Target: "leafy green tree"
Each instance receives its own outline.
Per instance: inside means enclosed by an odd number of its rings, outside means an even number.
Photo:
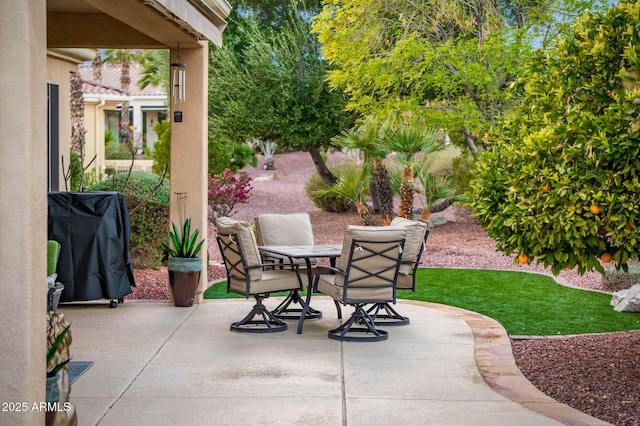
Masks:
[[[538,262],[550,267],[555,274],[566,268],[576,268],[580,274],[595,269],[603,272],[603,264],[613,260],[618,268],[626,269],[628,260],[638,260],[640,249],[637,227],[640,223],[640,63],[637,42],[640,38],[640,1],[623,1],[605,12],[587,14],[577,21],[570,34],[547,52],[538,52],[518,79],[515,91],[522,93],[522,103],[501,124],[491,136],[489,150],[481,156],[472,185],[471,206],[483,226],[497,242],[499,250],[508,255],[517,254],[520,263]]]
[[[463,142],[473,151],[477,150],[477,141],[511,103],[504,90],[518,73],[523,58],[529,56],[534,45],[544,45],[580,12],[587,7],[602,4],[602,0],[508,0],[502,1],[478,0],[474,1],[444,0],[440,1],[328,0],[312,26],[322,44],[324,57],[336,68],[327,72],[332,86],[344,90],[349,96],[348,108],[359,113],[384,117],[391,113],[422,117],[430,128],[444,127],[454,142]]]
[[[297,7],[295,3],[284,2],[287,13],[279,14],[279,20],[272,26],[266,24],[255,10],[247,6],[241,6],[230,18],[229,31],[222,48],[210,49],[210,85],[209,89],[210,133],[213,138],[221,143],[242,144],[249,140],[259,139],[276,141],[284,150],[306,151],[310,153],[321,176],[326,180],[334,182],[334,177],[324,163],[320,150],[331,146],[331,137],[353,124],[353,115],[344,111],[346,101],[341,91],[330,91],[326,79],[327,64],[322,58],[317,40],[309,31],[308,12]]]

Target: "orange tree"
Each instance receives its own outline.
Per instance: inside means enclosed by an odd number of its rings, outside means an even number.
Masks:
[[[624,1],[604,12],[584,15],[574,25],[569,35],[545,52],[538,52],[513,87],[522,101],[496,128],[478,164],[470,195],[471,205],[481,224],[496,241],[498,249],[521,263],[537,262],[551,267],[553,273],[577,267],[579,273],[595,270],[603,271],[603,263],[615,261],[615,266],[626,270],[628,260],[637,260],[640,252],[637,227],[640,223],[640,60],[638,56],[640,33],[640,1]]]

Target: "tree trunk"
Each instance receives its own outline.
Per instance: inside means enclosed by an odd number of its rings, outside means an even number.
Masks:
[[[373,211],[376,213],[380,213],[381,212],[381,208],[379,196],[379,192],[376,178],[369,181],[370,199],[371,197]]]
[[[475,144],[475,139],[467,128],[463,126],[462,131],[464,138],[466,144],[472,153],[475,154],[478,152],[477,148]]]
[[[129,101],[122,102],[122,107],[120,111],[120,142],[126,144],[125,146],[128,148],[133,158],[136,155],[133,149],[132,138],[130,127],[130,120]]]
[[[413,202],[414,192],[411,186],[412,181],[413,183],[414,175],[412,167],[404,167],[403,174],[400,192],[401,192],[400,197],[399,216],[408,219],[412,219],[413,215]]]
[[[126,52],[121,64],[121,85],[124,90],[127,91],[129,90],[130,82],[131,82],[130,73],[130,64],[128,59],[126,55],[128,55],[128,52]]]
[[[370,211],[367,205],[363,203],[364,204],[357,204],[356,208],[364,226],[372,226],[374,225],[374,221]]]
[[[420,221],[428,225],[429,227],[429,219],[431,212],[428,208],[424,208],[426,209],[423,209],[420,215],[419,220]]]
[[[84,167],[84,147],[86,130],[84,126],[84,103],[82,97],[82,81],[79,73],[73,72],[70,77],[70,99],[71,121],[71,151],[77,155]]]
[[[328,185],[332,186],[336,184],[337,179],[331,172],[328,168],[319,150],[317,149],[310,149],[309,152],[313,161],[317,171],[320,176]]]
[[[430,212],[434,213],[438,212],[443,211],[454,203],[453,202],[452,200],[447,200],[443,199],[435,203],[429,208]]]
[[[382,213],[383,225],[385,226],[390,224],[393,217],[393,192],[386,167],[383,161],[379,160],[375,160],[373,164],[372,171],[376,181],[378,194],[380,205],[380,212]]]

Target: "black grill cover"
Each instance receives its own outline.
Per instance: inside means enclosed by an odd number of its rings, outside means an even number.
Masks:
[[[53,192],[48,194],[48,238],[59,242],[61,246],[57,269],[57,280],[65,285],[60,302],[97,300],[102,298],[111,299],[120,299],[132,293],[131,286],[135,286],[132,263],[129,248],[129,242],[131,226],[129,213],[124,197],[118,192]]]

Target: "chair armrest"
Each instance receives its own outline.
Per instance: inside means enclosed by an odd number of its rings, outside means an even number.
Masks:
[[[324,274],[329,273],[336,273],[342,275],[346,275],[346,272],[343,271],[335,267],[323,265],[317,265],[316,268],[315,275],[318,276],[324,273]]]
[[[345,275],[347,273],[335,267],[323,265],[317,265],[313,281],[313,292],[317,292],[318,283],[320,278],[320,275],[325,274],[336,274]]]

